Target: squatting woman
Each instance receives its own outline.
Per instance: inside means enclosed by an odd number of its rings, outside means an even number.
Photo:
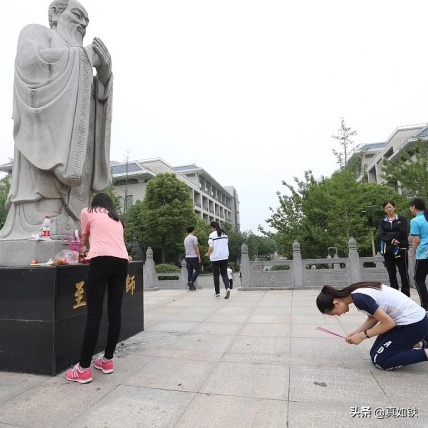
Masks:
[[[385,370],[390,370],[428,360],[428,349],[424,349],[426,345],[425,339],[428,333],[428,319],[423,308],[401,292],[379,282],[358,282],[341,289],[336,289],[330,286],[324,286],[317,298],[316,303],[321,313],[329,315],[341,315],[349,311],[349,305],[354,304],[357,310],[367,315],[366,320],[357,328],[346,336],[346,343],[358,345],[364,340],[375,337],[374,343],[370,351],[371,360],[376,367]]]

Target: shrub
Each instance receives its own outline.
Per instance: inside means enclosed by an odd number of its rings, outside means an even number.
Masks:
[[[272,266],[270,270],[272,271],[283,270],[289,270],[290,268],[290,266],[288,265],[275,265],[273,266]]]
[[[175,265],[171,264],[157,264],[159,265],[155,265],[155,269],[156,273],[178,273],[182,270],[180,268]]]
[[[166,263],[167,264],[161,264],[155,265],[155,269],[156,273],[180,273],[181,269],[175,265]],[[159,281],[160,280],[178,280],[180,276],[158,276]]]

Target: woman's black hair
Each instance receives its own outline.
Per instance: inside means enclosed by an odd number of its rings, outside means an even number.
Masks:
[[[413,206],[419,211],[422,211],[424,214],[426,221],[428,221],[428,214],[426,206],[425,201],[421,198],[416,197],[411,200],[409,204],[410,207]]]
[[[221,233],[225,233],[220,227],[219,223],[215,221],[212,221],[210,224],[211,227],[216,229],[218,237],[219,235],[219,237],[223,234]]]
[[[104,193],[97,193],[94,197],[89,208],[88,207],[88,212],[99,212],[100,207],[107,210],[109,217],[116,221],[120,221],[123,226],[123,221],[119,217],[114,207],[111,199],[108,194]]]
[[[358,282],[341,289],[337,289],[329,285],[325,285],[322,289],[316,300],[317,306],[321,313],[325,314],[330,311],[334,308],[333,300],[336,298],[342,298],[348,296],[357,289],[362,288],[367,288],[380,289],[382,285],[381,282]]]
[[[382,206],[384,209],[386,205],[389,204],[391,204],[395,209],[395,202],[392,200],[387,200],[383,202]]]

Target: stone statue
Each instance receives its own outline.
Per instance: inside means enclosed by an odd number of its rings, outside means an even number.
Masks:
[[[15,150],[11,186],[6,205],[9,210],[5,224],[0,233],[0,240],[17,240],[28,239],[39,232],[45,214],[51,217],[51,239],[62,239],[79,227],[79,217],[81,209],[89,205],[93,193],[105,190],[111,182],[110,169],[110,137],[112,98],[112,75],[110,54],[102,41],[95,37],[91,45],[83,47],[83,40],[89,20],[85,9],[77,0],[55,0],[50,4],[48,13],[50,29],[39,24],[30,24],[23,28],[19,36],[15,66],[13,113]],[[93,75],[93,66],[96,70],[96,76]]]

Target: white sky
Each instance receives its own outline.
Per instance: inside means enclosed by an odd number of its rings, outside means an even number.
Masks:
[[[276,191],[286,191],[280,181],[292,182],[295,176],[302,178],[305,170],[311,169],[316,177],[329,176],[337,167],[331,148],[340,148],[331,135],[336,134],[343,116],[347,125],[358,132],[356,143],[384,142],[398,126],[428,122],[427,94],[428,88],[426,19],[428,15],[428,0],[358,0],[257,0],[130,0],[119,2],[108,0],[81,0],[91,18],[84,44],[89,44],[94,36],[101,37],[113,57],[114,94],[111,159],[119,161],[160,157],[173,166],[195,163],[203,168],[223,185],[235,185],[240,199],[241,229],[255,231],[270,215],[269,207],[279,206]],[[0,19],[0,143],[0,163],[5,163],[13,154],[12,122],[11,118],[14,58],[20,28],[29,23],[47,24],[47,10],[50,2],[43,0],[2,1]]]

